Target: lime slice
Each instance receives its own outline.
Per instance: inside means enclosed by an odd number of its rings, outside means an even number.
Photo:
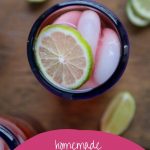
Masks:
[[[150,0],[131,0],[131,3],[134,9],[137,13],[138,15],[144,18],[149,20],[150,22]]]
[[[135,101],[132,95],[128,92],[121,92],[114,98],[106,110],[102,118],[101,125],[101,130],[107,132],[119,135],[123,133],[126,130],[134,116],[136,107],[135,105]]]
[[[92,69],[93,63],[93,59],[91,47],[89,45],[86,41],[77,30],[71,27],[63,25],[48,25],[41,31],[39,35],[35,44],[35,54],[36,60],[40,70],[47,80],[57,86],[69,89],[76,89],[81,86],[89,79]]]
[[[144,27],[148,25],[150,22],[150,21],[149,21],[138,16],[132,8],[131,4],[129,1],[126,8],[126,12],[129,19],[131,23],[135,25],[140,27]]]

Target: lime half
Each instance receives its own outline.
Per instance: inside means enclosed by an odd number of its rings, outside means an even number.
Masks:
[[[91,47],[89,45],[86,41],[77,30],[71,27],[63,25],[48,25],[41,31],[35,43],[35,54],[36,60],[40,70],[47,80],[57,86],[69,89],[76,89],[81,86],[89,79],[92,69],[93,63],[93,59]]]
[[[131,23],[135,25],[140,27],[144,27],[148,25],[149,25],[150,21],[146,20],[147,19],[142,18],[136,14],[136,13],[133,9],[130,2],[128,2],[126,8],[126,12],[129,19]]]
[[[131,3],[134,9],[137,13],[138,15],[144,18],[149,20],[150,22],[150,0],[131,0]]]

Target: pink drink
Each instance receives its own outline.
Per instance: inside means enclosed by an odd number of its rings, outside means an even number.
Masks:
[[[36,132],[28,123],[23,120],[16,118],[10,117],[6,117],[6,116],[4,117],[0,117],[0,150],[10,150],[22,143],[26,140],[30,138],[36,134]]]
[[[116,30],[113,26],[103,15],[98,12],[97,11],[86,8],[79,7],[78,10],[74,6],[71,10],[67,10],[63,9],[60,11],[56,12],[52,15],[47,18],[43,23],[41,27],[41,29],[46,26],[50,24],[61,24],[72,27],[79,31],[81,34],[89,44],[91,46],[94,60],[94,64],[91,76],[90,77],[80,88],[80,90],[82,89],[86,89],[93,88],[102,84],[108,80],[115,71],[118,65],[120,57],[120,40],[118,34]]]
[[[103,6],[98,3],[92,1],[74,0],[76,1],[71,1],[58,4],[48,10],[40,17],[38,19],[33,26],[29,36],[28,49],[28,57],[32,70],[39,81],[49,90],[58,95],[71,99],[89,98],[102,93],[108,89],[116,83],[121,76],[126,66],[128,59],[129,51],[129,47],[128,38],[125,30],[123,26],[117,17],[109,10]],[[87,81],[82,84],[79,88],[73,89],[69,89],[59,86],[55,85],[46,79],[46,78],[36,64],[35,55],[33,50],[34,44],[33,38],[37,39],[43,28],[49,25],[54,25],[57,24],[64,25],[73,28],[81,34],[83,38],[87,41],[90,46],[92,50],[92,56],[94,61],[90,76]]]

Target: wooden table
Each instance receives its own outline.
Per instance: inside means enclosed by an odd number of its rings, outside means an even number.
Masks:
[[[36,18],[46,9],[56,3],[62,0],[49,0],[46,4],[35,6],[31,6],[24,0],[0,0],[0,114],[18,116],[29,121],[36,128],[41,131],[65,128],[86,129],[99,130],[99,121],[106,107],[114,95],[121,91],[130,91],[134,96],[136,100],[137,108],[136,114],[132,123],[128,129],[123,135],[125,137],[141,145],[150,149],[150,28],[145,28],[141,29],[133,26],[129,23],[125,13],[125,8],[126,0],[98,0],[100,1],[115,12],[120,18],[126,27],[129,34],[131,45],[131,54],[129,63],[125,73],[122,78],[115,87],[114,87],[106,93],[90,101],[80,101],[76,102],[64,101],[50,93],[46,89],[42,87],[31,72],[31,70],[28,64],[26,53],[26,43],[28,34],[31,27]]]

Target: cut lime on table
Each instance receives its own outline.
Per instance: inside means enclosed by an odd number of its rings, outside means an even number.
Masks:
[[[150,21],[150,0],[131,0],[131,5],[132,3],[133,8],[139,16],[140,16]]]
[[[136,13],[133,9],[130,2],[129,1],[126,7],[126,9],[127,15],[131,23],[135,25],[140,27],[144,27],[148,25],[149,25],[150,21],[149,21],[146,19],[142,18],[136,14]]]
[[[47,80],[56,85],[60,87],[71,89],[76,89],[81,86],[89,79],[92,69],[93,63],[93,59],[91,47],[89,45],[86,41],[77,30],[71,27],[63,25],[48,25],[41,31],[35,43],[35,53],[36,61],[40,70]]]
[[[102,118],[101,125],[101,130],[107,132],[119,135],[123,133],[128,127],[132,120],[134,116],[136,108],[135,100],[133,96],[128,92],[122,92],[117,95],[116,96],[109,105],[104,114]]]

